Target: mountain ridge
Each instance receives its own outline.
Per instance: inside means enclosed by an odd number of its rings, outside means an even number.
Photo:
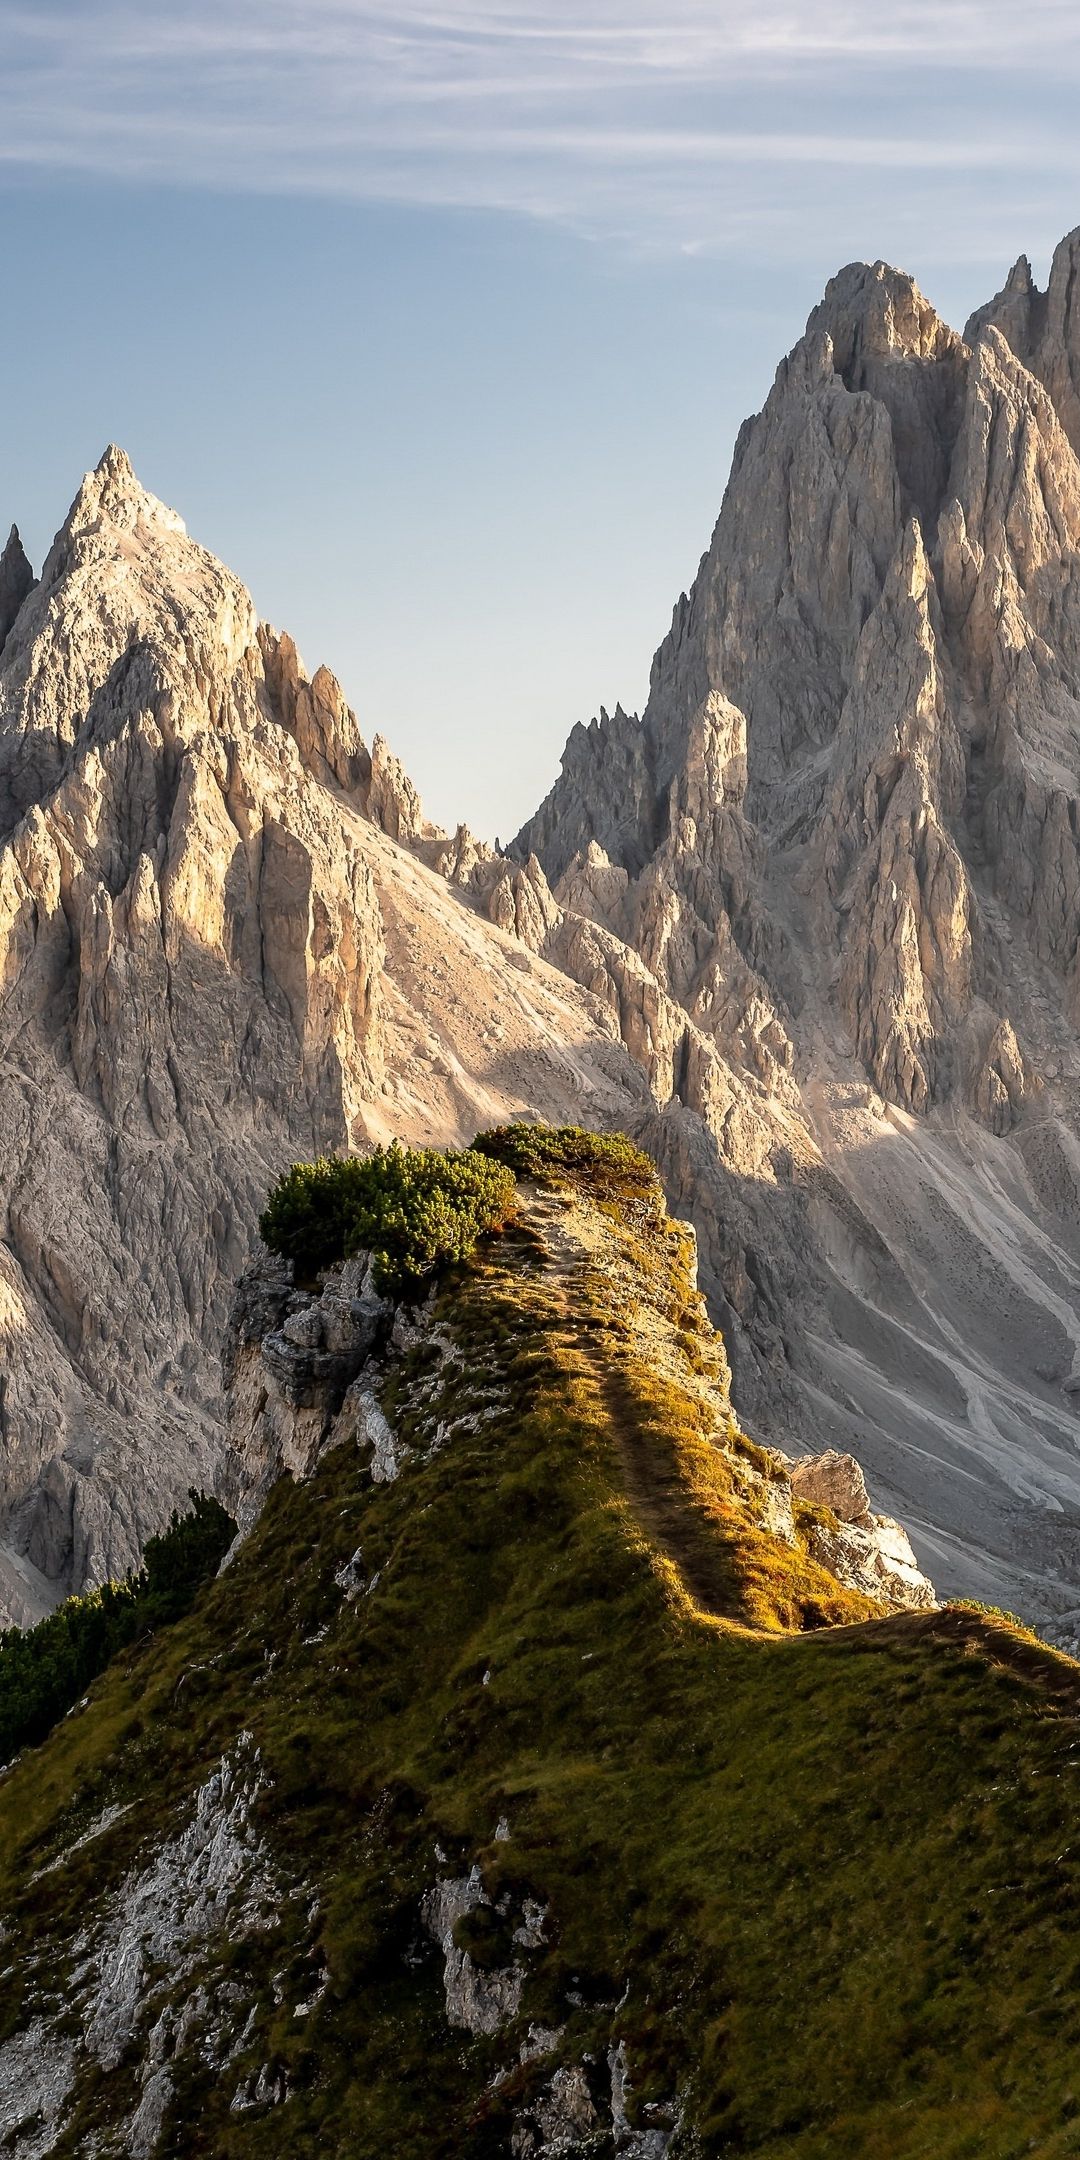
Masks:
[[[941,321],[910,278],[879,263],[839,273],[740,441],[714,538],[658,652],[644,720],[616,713],[570,738],[562,780],[507,855],[436,828],[380,735],[369,743],[330,672],[306,676],[290,638],[261,623],[246,590],[144,492],[115,448],[86,481],[36,584],[13,542],[4,578],[19,599],[0,656],[0,1120],[11,1162],[2,1272],[7,1316],[0,1572],[7,1610],[29,1618],[64,1589],[126,1569],[192,1482],[214,1481],[224,1463],[216,1349],[267,1179],[296,1155],[391,1138],[456,1144],[490,1121],[531,1114],[625,1128],[654,1154],[674,1205],[697,1224],[704,1286],[729,1345],[739,1412],[763,1442],[857,1455],[881,1510],[910,1524],[918,1555],[945,1586],[1019,1609],[1070,1642],[1079,1629],[1080,1057],[1075,1028],[1080,630],[1073,566],[1080,526],[1080,467],[1049,390],[1070,367],[1069,241],[1042,302],[1023,315],[1034,375],[1004,337],[1025,281],[1014,277],[969,345]]]
[[[23,2160],[78,2152],[373,2155],[688,2156],[739,2147],[772,2160],[818,2160],[839,2149],[921,2160],[1007,2155],[1035,2136],[1048,2156],[1071,2150],[1073,2050],[1061,2003],[1074,1978],[1077,1886],[1067,1765],[1077,1751],[1077,1668],[1020,1630],[967,1611],[893,1613],[832,1576],[811,1549],[842,1526],[798,1495],[732,1416],[724,1351],[693,1288],[693,1239],[666,1218],[652,1168],[625,1147],[510,1128],[488,1142],[521,1158],[517,1217],[394,1319],[308,1458],[277,1478],[243,1544],[188,1617],[122,1655],[44,1745],[0,1774],[0,1879],[9,1931],[0,1991],[0,2128]],[[268,1348],[265,1313],[233,1374],[239,1415],[252,1396],[242,1367]]]
[[[983,1276],[1007,1274],[1064,1333],[1050,1359],[1068,1402],[1076,1373],[1075,1139],[1078,765],[1075,556],[1080,536],[1080,485],[1067,392],[1079,336],[1068,300],[1077,234],[1058,248],[1044,304],[1021,270],[969,326],[970,344],[943,323],[910,278],[884,264],[848,266],[830,284],[758,416],[744,424],[714,537],[657,653],[643,719],[622,715],[569,737],[560,779],[510,851],[537,854],[556,891],[634,946],[692,1022],[736,1060],[746,1031],[733,1023],[731,989],[796,1085],[766,1079],[788,1127],[764,1140],[763,1154],[781,1162],[797,1126],[803,1165],[838,1167],[858,1215],[864,1277],[885,1243],[917,1301],[936,1271],[925,1226],[917,1272],[911,1273],[912,1188],[863,1192],[859,1164],[896,1132],[933,1207],[954,1211],[938,1180],[937,1135],[981,1183],[974,1247]],[[941,1446],[940,1413],[954,1387],[956,1352],[987,1328],[976,1310],[950,1340],[920,1322],[920,1357],[939,1361],[941,1386],[890,1412],[893,1468],[926,1447],[946,1482],[970,1449]],[[965,1417],[994,1449],[996,1476],[1022,1486],[1028,1471],[1022,1429],[973,1360]],[[1068,1420],[1055,1416],[1065,1480],[1049,1479],[1039,1498],[1071,1552],[1075,1506]],[[868,1423],[902,1379],[900,1358],[882,1358],[880,1339],[870,1354],[893,1370],[857,1390]],[[798,1240],[823,1291],[823,1335],[837,1299],[816,1254]],[[754,1301],[721,1259],[740,1319],[755,1331]],[[747,1414],[773,1420],[734,1349]],[[993,1168],[978,1126],[1016,1148]],[[927,1496],[909,1483],[904,1512],[917,1521]],[[936,1273],[958,1264],[959,1221]],[[690,785],[703,762],[713,776],[704,797]],[[838,1373],[827,1390],[843,1419]]]
[[[0,1335],[4,1351],[0,1590],[12,1618],[32,1618],[65,1589],[125,1573],[192,1484],[211,1485],[221,1453],[219,1341],[269,1177],[297,1156],[390,1134],[451,1140],[495,1117],[541,1108],[566,1117],[595,1095],[597,1120],[632,1122],[645,1108],[645,1085],[574,987],[474,916],[395,836],[412,835],[421,817],[415,794],[379,737],[368,751],[333,677],[302,674],[293,644],[259,623],[249,595],[136,481],[124,454],[112,449],[84,484],[35,584],[27,585],[0,657],[0,1117],[7,1157]]]

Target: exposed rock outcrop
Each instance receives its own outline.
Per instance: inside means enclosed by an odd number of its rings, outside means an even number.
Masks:
[[[936,1602],[933,1586],[920,1569],[906,1532],[899,1523],[872,1511],[862,1468],[855,1458],[830,1449],[820,1456],[805,1458],[791,1466],[790,1477],[794,1494],[835,1517],[835,1522],[819,1521],[812,1526],[809,1543],[811,1552],[843,1582],[870,1595],[886,1597],[892,1604],[917,1610],[931,1610]]]
[[[1043,1611],[1064,1604],[1080,1569],[1080,1499],[1070,1378],[1080,1351],[1076,1209],[1040,1169],[1076,1148],[1080,928],[1080,403],[1075,234],[1056,253],[1047,295],[1038,294],[1025,261],[959,338],[903,272],[854,264],[832,281],[759,413],[743,427],[714,538],[655,658],[645,714],[574,731],[555,788],[510,851],[539,858],[561,904],[636,951],[653,979],[636,1010],[664,1011],[664,1058],[638,1022],[622,1029],[656,1089],[669,1041],[678,1045],[673,1093],[707,1125],[715,1153],[671,1124],[653,1143],[701,1230],[704,1279],[724,1307],[741,1407],[779,1445],[788,1434],[868,1455],[905,1517],[917,1516],[950,1585]],[[561,930],[561,964],[575,970],[585,941]],[[977,1570],[960,1556],[981,1544]]]
[[[372,1289],[370,1263],[365,1259],[346,1262],[332,1271],[317,1294],[293,1289],[291,1268],[265,1254],[246,1272],[237,1289],[229,1318],[224,1357],[229,1443],[218,1482],[243,1534],[249,1529],[274,1481],[282,1474],[307,1477],[343,1411],[356,1422],[361,1388],[352,1391],[370,1357],[389,1335],[395,1308]]]
[[[269,1180],[286,1161],[391,1135],[451,1141],[521,1111],[632,1124],[647,1092],[610,1019],[547,964],[521,955],[522,907],[503,909],[506,937],[402,846],[430,833],[413,786],[378,736],[369,749],[335,679],[323,668],[308,680],[291,640],[258,623],[250,595],[138,482],[123,452],[111,448],[83,485],[35,584],[15,539],[0,572],[0,1048],[4,1165],[0,1295],[0,1618],[31,1619],[66,1589],[124,1573],[191,1486],[212,1486],[223,1451],[217,1357],[227,1308]]]
[[[741,438],[713,540],[657,654],[642,719],[617,711],[571,734],[557,786],[506,854],[428,825],[415,790],[380,736],[370,742],[328,670],[308,678],[289,639],[258,623],[250,596],[140,485],[117,450],[86,480],[35,585],[15,540],[0,572],[0,1119],[8,1163],[0,1270],[0,1607],[25,1619],[67,1586],[122,1570],[186,1489],[221,1472],[216,1349],[268,1178],[289,1158],[390,1137],[451,1141],[517,1113],[626,1127],[649,1147],[700,1235],[703,1280],[728,1340],[740,1413],[773,1445],[853,1452],[944,1585],[1046,1617],[1076,1610],[1080,1549],[1075,1376],[1080,1368],[1080,1041],[1080,412],[1074,385],[1073,237],[1058,253],[1045,299],[1023,264],[960,339],[905,274],[880,263],[840,272]]]

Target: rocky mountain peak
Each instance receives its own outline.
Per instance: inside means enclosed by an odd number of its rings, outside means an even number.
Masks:
[[[534,851],[561,901],[623,938],[688,1027],[675,1060],[675,1090],[703,1120],[731,1174],[719,1272],[739,1325],[730,1329],[741,1400],[766,1405],[778,1357],[806,1376],[814,1429],[828,1397],[857,1454],[872,1426],[875,1475],[910,1468],[925,1443],[935,1467],[922,1504],[971,1523],[957,1478],[999,1495],[998,1556],[1047,1541],[1019,1506],[1006,1464],[1030,1460],[1029,1427],[1014,1420],[1016,1373],[1040,1436],[1039,1503],[1056,1517],[1062,1601],[1080,1562],[1080,1487],[1072,1477],[1080,1329],[1052,1284],[1080,1269],[1077,1235],[1080,964],[1080,321],[1074,307],[1080,234],[1060,245],[1043,295],[1024,257],[959,337],[906,274],[881,263],[850,265],[832,281],[759,412],[744,424],[712,540],[657,652],[641,726],[574,731],[553,791],[514,843],[515,857]],[[1005,1192],[1020,1195],[1025,1274],[1020,1284]],[[992,1409],[968,1358],[976,1340],[995,1372]],[[971,1413],[947,1410],[959,1360]],[[1034,1369],[1028,1346],[1047,1329],[1057,1349]],[[761,1228],[760,1245],[733,1224],[745,1205]],[[1027,1310],[1025,1343],[1016,1335],[1016,1294]],[[912,1343],[929,1362],[912,1384]],[[816,1300],[810,1354],[802,1317]]]
[[[76,751],[113,737],[136,705],[167,729],[216,728],[227,703],[220,680],[241,669],[256,640],[255,606],[240,581],[188,536],[182,520],[141,487],[124,452],[111,446],[93,472],[86,475],[44,564],[39,583],[25,598],[5,645],[0,676],[0,832],[6,832],[60,775]]]
[[[690,595],[681,599],[655,662],[643,725],[572,736],[559,783],[514,848],[532,849],[555,879],[596,840],[610,861],[637,875],[670,838],[673,795],[697,759],[696,727],[711,698],[739,713],[745,742],[745,816],[779,854],[816,836],[837,916],[820,927],[847,954],[875,939],[853,905],[848,865],[878,845],[894,770],[919,775],[910,950],[925,983],[942,977],[942,949],[967,952],[980,906],[963,862],[989,868],[997,893],[1021,901],[1015,853],[1004,839],[1004,803],[1077,770],[1080,709],[1069,686],[1080,649],[1070,563],[1080,537],[1080,474],[1061,407],[1068,408],[1066,290],[1072,239],[1059,248],[1051,282],[1059,364],[1030,367],[986,309],[967,344],[940,318],[909,276],[882,263],[849,266],[832,281],[760,413],[743,428],[718,524]],[[1072,876],[1059,863],[1028,878],[1040,950],[1070,950]],[[958,1084],[966,1059],[956,1047],[932,1060],[940,1079],[917,1099]],[[782,1004],[801,995],[773,938],[773,992]],[[928,868],[928,818],[949,861],[948,893]],[[952,927],[934,926],[915,899],[929,878]],[[1022,264],[1009,277],[1010,306],[1030,298],[1030,274]],[[953,1020],[971,987],[948,961]],[[1031,841],[1030,863],[1043,864],[1046,843]],[[891,948],[899,934],[899,917],[883,934]],[[877,807],[866,808],[870,774]]]
[[[1001,332],[1018,360],[1048,389],[1060,423],[1075,450],[1080,451],[1080,307],[1076,295],[1077,274],[1080,269],[1080,228],[1076,228],[1061,241],[1054,253],[1046,292],[1036,286],[1026,255],[1019,258],[1000,293],[971,316],[964,336],[973,344],[990,326]]]
[[[91,533],[105,518],[119,530],[132,532],[147,526],[184,538],[186,529],[182,518],[142,486],[126,452],[116,444],[109,444],[93,471],[87,473],[57,538],[58,547]]]
[[[851,265],[829,284],[822,301],[808,319],[806,343],[827,335],[834,369],[851,393],[866,392],[888,412],[892,427],[894,455],[905,508],[914,508],[930,529],[935,524],[947,483],[950,457],[958,425],[966,351],[964,342],[942,319],[909,275],[884,263]]]
[[[31,565],[25,553],[17,525],[13,524],[6,544],[0,558],[0,654],[22,605],[32,589],[35,581]]]
[[[835,367],[852,389],[862,387],[859,375],[868,360],[910,360],[934,362],[957,354],[962,342],[946,324],[907,273],[880,260],[871,265],[857,262],[847,266],[828,283],[822,300],[809,316],[806,333],[808,340],[827,332],[832,341]]]
[[[464,834],[446,843],[427,825],[416,790],[380,733],[369,744],[330,669],[307,673],[292,639],[259,621],[251,595],[138,481],[127,458],[114,447],[84,480],[36,585],[14,536],[2,560],[11,627],[0,652],[0,1120],[5,1168],[0,1235],[0,1622],[31,1618],[66,1589],[122,1574],[192,1486],[208,1487],[221,1466],[218,1350],[232,1283],[245,1262],[268,1185],[285,1163],[386,1138],[457,1141],[487,1123],[540,1112],[628,1125],[648,1114],[648,1088],[605,1008],[534,953],[556,908],[537,865],[519,875]]]

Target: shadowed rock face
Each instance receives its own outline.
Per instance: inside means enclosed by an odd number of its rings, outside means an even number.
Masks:
[[[13,525],[0,560],[0,652],[10,629],[34,582],[31,566],[25,554],[17,527]]]

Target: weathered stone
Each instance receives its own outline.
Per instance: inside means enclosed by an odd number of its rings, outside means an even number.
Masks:
[[[743,427],[713,540],[655,658],[645,714],[573,731],[554,790],[509,851],[522,864],[535,851],[564,913],[542,948],[600,998],[660,1102],[698,1115],[708,1141],[670,1114],[649,1136],[676,1200],[699,1224],[705,1281],[728,1336],[740,1410],[773,1443],[855,1445],[888,1498],[944,1533],[957,1587],[1039,1611],[1073,1607],[1080,1557],[1073,1415],[1044,1374],[1080,1359],[1080,1328],[1063,1288],[1079,1265],[1071,1170],[1055,1191],[1049,1166],[1074,1160],[1080,1080],[1080,317],[1074,300],[1080,233],[1059,248],[1044,297],[1024,260],[961,340],[906,275],[883,264],[850,266],[832,281],[759,413]]]
[[[0,1113],[4,1165],[0,1265],[0,1619],[33,1620],[65,1590],[125,1573],[191,1488],[214,1486],[223,1446],[217,1363],[232,1287],[244,1269],[268,1185],[288,1162],[389,1137],[456,1141],[514,1114],[579,1115],[585,1088],[601,1119],[632,1123],[646,1086],[580,991],[530,956],[525,977],[472,905],[399,843],[434,846],[415,791],[379,737],[367,751],[355,717],[328,670],[307,678],[292,641],[258,624],[250,595],[137,481],[123,452],[111,448],[83,485],[35,585],[14,539],[0,564],[0,615],[11,618],[0,659]],[[283,1333],[281,1376],[314,1392],[346,1384],[359,1356],[355,1314],[322,1306],[323,1336],[304,1372]],[[530,929],[534,888],[525,876],[514,928]]]
[[[835,1450],[827,1450],[821,1455],[798,1460],[791,1466],[790,1479],[793,1490],[800,1498],[829,1509],[841,1522],[869,1527],[873,1520],[863,1471],[854,1457]]]

